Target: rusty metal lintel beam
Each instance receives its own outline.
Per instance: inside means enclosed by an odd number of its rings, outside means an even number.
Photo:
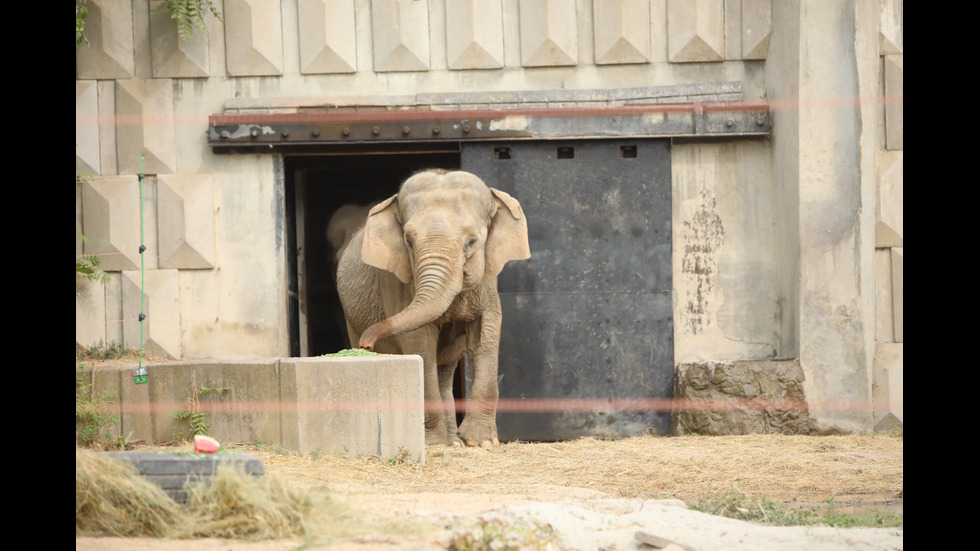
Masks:
[[[768,136],[771,129],[768,103],[732,103],[646,104],[616,106],[519,109],[470,109],[452,110],[396,109],[347,112],[304,112],[269,114],[213,114],[209,120],[209,144],[217,151],[225,148],[237,150],[254,148],[270,152],[285,147],[292,149],[302,146],[412,142],[420,143],[539,139],[691,137],[720,138]]]

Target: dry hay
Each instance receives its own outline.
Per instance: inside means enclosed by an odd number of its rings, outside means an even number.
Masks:
[[[597,496],[652,499],[675,498],[694,504],[709,496],[723,496],[734,492],[750,497],[764,497],[780,503],[818,503],[832,498],[836,504],[901,499],[903,491],[903,438],[900,434],[833,436],[784,436],[780,435],[640,437],[609,441],[590,438],[554,443],[509,443],[490,448],[428,447],[424,466],[406,460],[326,454],[300,454],[269,445],[222,443],[227,451],[247,453],[262,459],[267,475],[261,483],[248,476],[220,478],[206,488],[198,488],[187,505],[179,508],[156,488],[142,481],[128,465],[110,462],[91,452],[76,452],[76,536],[87,535],[172,538],[222,537],[253,540],[283,538],[321,541],[377,534],[421,535],[431,529],[397,512],[423,500],[457,512],[473,501],[499,496],[538,501]],[[352,504],[374,509],[367,513]]]
[[[292,484],[303,487],[325,486],[344,492],[369,492],[388,493],[430,491],[491,491],[503,493],[526,493],[529,487],[585,488],[616,497],[660,499],[675,498],[691,503],[711,494],[723,495],[731,491],[782,502],[857,501],[884,501],[903,497],[903,436],[894,434],[818,436],[762,435],[730,436],[637,437],[608,442],[592,438],[550,443],[510,443],[491,448],[428,447],[425,466],[371,457],[351,457],[331,455],[302,455],[264,447],[246,446],[245,452],[262,457],[268,472],[277,472]]]
[[[331,498],[325,490],[299,490],[287,487],[277,475],[270,475],[259,479],[232,468],[219,469],[210,484],[191,487],[187,505],[179,505],[156,486],[144,480],[131,465],[97,453],[76,448],[76,536],[149,537],[175,539],[213,537],[244,540],[345,538],[362,534],[378,527],[365,521],[362,514]],[[411,526],[397,526],[403,532],[410,532]]]
[[[178,505],[159,488],[141,478],[132,467],[95,453],[76,448],[76,535],[100,535],[124,537],[163,537],[171,533],[172,527],[178,524],[183,516]]]

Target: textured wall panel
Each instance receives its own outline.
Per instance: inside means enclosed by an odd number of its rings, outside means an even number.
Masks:
[[[650,61],[651,36],[650,13],[650,4],[648,0],[594,0],[595,64],[645,63]]]
[[[138,270],[122,272],[123,338],[123,343],[126,348],[139,348],[142,339],[143,349],[149,354],[177,359],[181,357],[179,296],[178,274],[177,270],[148,270],[144,273]],[[138,317],[141,312],[147,315],[141,326]]]
[[[131,78],[135,75],[133,13],[132,0],[89,0],[86,4],[88,15],[85,21],[85,34],[90,44],[76,46],[76,79],[122,79]]]
[[[878,343],[875,347],[873,367],[873,378],[872,397],[874,405],[874,430],[879,431],[887,431],[899,428],[904,421],[903,393],[904,385],[904,347],[902,343]]]
[[[356,60],[355,11],[354,0],[298,0],[299,37],[301,72],[308,74],[323,73],[349,73],[356,72]]]
[[[742,19],[741,40],[742,48],[741,59],[763,59],[767,57],[772,26],[771,5],[771,0],[741,0],[741,15]]]
[[[98,89],[97,82],[93,80],[81,81],[76,80],[76,169],[76,173],[89,174],[101,174],[99,139],[98,110]]]
[[[903,150],[903,126],[904,66],[903,55],[889,55],[884,57],[885,132],[887,150]]]
[[[670,62],[707,62],[724,60],[724,33],[725,29],[724,18],[724,0],[667,0],[668,57]]]
[[[86,347],[90,347],[107,342],[106,337],[106,290],[101,282],[76,278],[76,327],[75,331],[76,344]]]
[[[140,243],[140,198],[138,178],[134,176],[120,176],[111,180],[87,182],[82,183],[82,225],[83,233],[89,240],[84,246],[85,255],[99,255],[101,268],[106,271],[115,271],[135,269],[141,264],[138,250]]]
[[[142,172],[148,174],[172,173],[177,171],[176,163],[173,102],[173,85],[170,79],[131,79],[116,81],[115,96],[116,133],[118,169],[120,173],[139,174],[141,169],[140,157],[142,153]]]
[[[575,0],[524,0],[519,4],[521,50],[522,64],[527,67],[546,66],[565,66],[578,64],[578,40],[576,4]]]
[[[450,69],[460,70],[465,69],[494,69],[503,67],[504,52],[503,47],[503,14],[500,0],[451,0],[446,5],[446,19],[448,23],[446,31],[448,65]]]
[[[215,210],[213,181],[210,175],[187,174],[179,175],[162,175],[158,179],[157,195],[159,264],[160,268],[199,269],[213,268],[215,261]]]
[[[904,219],[903,214],[904,192],[904,171],[903,152],[881,152],[878,157],[877,168],[878,173],[877,190],[875,244],[879,248],[904,246]]]
[[[209,76],[209,55],[208,32],[196,28],[189,39],[183,39],[178,36],[176,23],[167,12],[152,13],[162,2],[154,1],[148,5],[150,30],[150,45],[153,76],[157,78],[192,78]]]
[[[373,0],[372,5],[372,24],[375,71],[382,72],[405,71],[427,71],[430,65],[429,50],[428,0]]]
[[[903,0],[879,0],[881,9],[879,33],[879,45],[882,55],[897,54],[903,53]]]
[[[226,61],[228,73],[233,76],[250,76],[281,75],[283,70],[282,20],[279,0],[224,0],[224,8]]]
[[[892,299],[893,303],[892,308],[893,313],[895,342],[904,342],[904,247],[895,247],[890,249],[891,253],[892,269]]]

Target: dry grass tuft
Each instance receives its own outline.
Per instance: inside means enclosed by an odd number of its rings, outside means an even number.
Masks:
[[[76,448],[76,536],[89,535],[124,537],[164,537],[172,533],[172,527],[179,523],[184,515],[179,506],[159,488],[141,478],[132,466],[111,459],[103,455]]]
[[[250,541],[276,539],[327,540],[395,530],[409,534],[413,528],[404,522],[387,520],[383,517],[365,515],[332,498],[325,489],[292,489],[274,474],[260,479],[232,468],[220,469],[209,484],[192,487],[187,504],[180,506],[156,486],[144,480],[132,466],[97,453],[76,448],[76,536],[148,537],[185,539],[210,537]]]

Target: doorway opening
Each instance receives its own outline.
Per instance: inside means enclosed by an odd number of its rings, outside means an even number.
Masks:
[[[404,152],[372,151],[347,154],[288,156],[284,158],[288,233],[290,237],[289,272],[291,355],[310,357],[336,352],[350,347],[336,286],[336,263],[339,248],[328,239],[328,228],[333,218],[335,231],[332,236],[354,234],[363,219],[355,223],[350,215],[359,209],[366,216],[366,208],[395,194],[402,182],[415,172],[429,168],[460,169],[460,154],[458,149],[444,150],[436,151]]]

